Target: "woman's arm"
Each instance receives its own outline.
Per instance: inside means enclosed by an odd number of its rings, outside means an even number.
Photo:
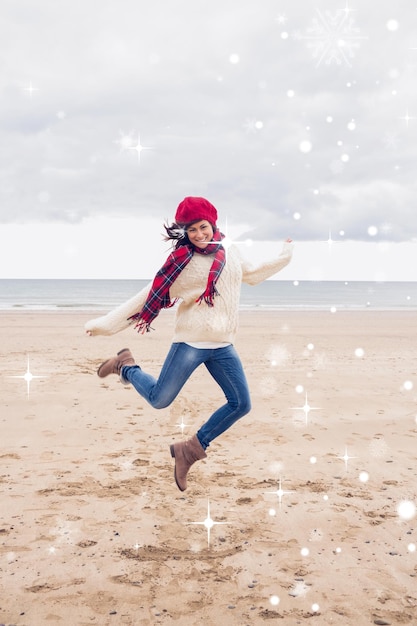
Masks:
[[[269,278],[282,269],[291,261],[294,244],[291,239],[287,239],[284,243],[281,253],[276,259],[270,261],[264,262],[257,266],[255,266],[242,258],[241,264],[242,268],[242,281],[251,285],[255,285],[260,283]]]
[[[105,315],[88,321],[84,326],[88,335],[113,335],[125,329],[133,323],[127,318],[141,310],[146,301],[147,296],[151,287],[152,283],[149,283],[146,287],[130,299]]]

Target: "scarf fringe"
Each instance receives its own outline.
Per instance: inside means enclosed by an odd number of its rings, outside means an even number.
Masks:
[[[199,306],[203,300],[209,307],[213,307],[214,305],[214,297],[220,295],[214,283],[195,301],[195,302],[199,304]]]
[[[149,332],[154,329],[151,327],[150,322],[148,322],[142,318],[141,318],[139,314],[136,314],[128,318],[128,321],[130,321],[130,323],[135,323],[134,328],[138,333],[143,334],[146,332]]]
[[[152,319],[146,320],[145,316],[147,312],[143,310],[127,318],[130,324],[135,323],[134,328],[138,333],[143,334],[152,330],[155,329],[151,327],[151,323],[156,316],[150,316]],[[164,308],[170,308],[174,306],[178,300],[178,298],[171,301],[167,298],[163,307]]]

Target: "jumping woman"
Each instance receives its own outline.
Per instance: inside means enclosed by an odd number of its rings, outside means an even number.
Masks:
[[[154,408],[161,409],[171,404],[196,368],[203,364],[224,392],[226,402],[212,414],[191,439],[172,444],[169,449],[175,461],[174,478],[181,492],[187,488],[187,474],[193,463],[206,457],[206,450],[213,440],[219,436],[251,410],[251,403],[246,377],[239,357],[233,345],[238,327],[238,313],[241,283],[258,284],[284,268],[291,260],[293,244],[290,239],[285,242],[281,253],[275,260],[253,267],[243,259],[235,245],[225,248],[221,245],[224,237],[217,227],[217,209],[207,200],[200,197],[186,197],[178,206],[173,224],[165,227],[167,240],[173,242],[173,249],[152,282],[134,297],[106,315],[88,322],[85,327],[89,335],[112,335],[133,324],[141,332],[151,331],[151,324],[161,310],[181,301],[177,309],[173,342],[157,379],[140,369],[129,349],[125,348],[101,364],[97,372],[100,379],[112,374],[118,375],[123,384],[132,384],[138,393]]]

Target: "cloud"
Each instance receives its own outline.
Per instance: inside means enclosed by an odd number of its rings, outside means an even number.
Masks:
[[[186,195],[206,195],[230,221],[248,225],[244,234],[258,239],[291,235],[299,239],[324,240],[330,230],[354,239],[406,241],[417,236],[417,219],[414,214],[417,111],[415,71],[417,40],[412,25],[416,10],[410,1],[393,8],[391,3],[365,0],[346,14],[339,0],[323,0],[317,8],[295,0],[282,12],[273,0],[239,2],[194,0],[145,2],[141,0],[94,2],[38,0],[35,7],[32,2],[4,3],[0,50],[0,222],[81,222],[85,218],[155,216],[162,220],[172,216],[179,201]],[[140,136],[141,145],[151,148],[138,154],[132,149]]]

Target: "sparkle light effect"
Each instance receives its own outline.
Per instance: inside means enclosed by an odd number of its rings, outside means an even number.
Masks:
[[[311,49],[313,58],[317,60],[316,67],[320,66],[323,61],[328,66],[334,63],[339,66],[344,64],[349,67],[352,67],[350,59],[354,58],[354,51],[360,47],[360,41],[368,38],[359,34],[361,30],[354,25],[354,21],[349,15],[352,10],[346,3],[345,8],[337,11],[334,16],[328,11],[323,12],[316,8],[317,17],[313,18],[311,26],[306,30],[306,34],[302,34],[298,32],[294,34],[294,38],[306,41],[307,48]]]
[[[181,417],[181,423],[175,425],[177,425],[181,430],[182,435],[184,433],[184,429],[190,425],[185,424],[183,420],[183,417]]]
[[[140,136],[138,133],[138,142],[136,146],[129,146],[128,149],[131,150],[135,150],[137,151],[138,159],[138,164],[140,164],[140,156],[142,151],[148,149],[152,149],[152,148],[144,146],[141,145],[140,140]]]
[[[417,119],[414,117],[409,115],[409,112],[408,107],[407,107],[405,115],[399,118],[400,119],[404,120],[406,123],[407,129],[409,126],[409,121]]]
[[[345,454],[342,456],[337,457],[345,462],[345,468],[347,471],[348,467],[348,461],[351,459],[358,458],[349,456],[347,451],[347,447],[345,447]]]
[[[210,503],[208,499],[207,506],[207,518],[202,522],[190,522],[190,524],[199,525],[204,525],[207,530],[207,539],[208,547],[210,547],[210,534],[211,530],[215,524],[216,525],[226,524],[229,522],[217,522],[213,520],[210,516]]]
[[[278,596],[274,595],[270,597],[270,604],[277,607],[280,602],[280,598]]]
[[[329,230],[329,234],[328,238],[326,242],[328,245],[328,250],[329,254],[331,254],[332,244],[333,246],[334,240],[332,238],[331,230]]]
[[[333,239],[332,236],[331,230],[329,229],[328,239],[323,242],[328,244],[328,251],[330,255],[331,253],[333,244],[341,243],[342,242]]]
[[[292,407],[292,410],[300,410],[304,412],[305,416],[305,422],[306,426],[308,424],[308,420],[309,412],[313,410],[320,410],[320,407],[313,407],[308,404],[308,396],[306,391],[305,398],[305,402],[303,406],[301,407]]]
[[[30,384],[33,379],[38,378],[46,378],[46,376],[37,375],[33,375],[30,371],[29,355],[27,358],[27,369],[24,375],[9,376],[9,378],[20,378],[25,380],[27,385],[27,396],[29,399],[30,393]]]
[[[280,509],[281,508],[282,500],[283,496],[287,494],[295,493],[295,491],[286,491],[282,489],[282,480],[280,476],[279,481],[279,487],[276,491],[272,492],[264,492],[267,493],[271,493],[277,495],[279,504]]]
[[[408,548],[407,546],[409,552],[412,553],[416,552],[416,545],[412,543],[408,544]]]
[[[228,233],[228,218],[226,217],[225,225],[224,230],[224,238],[219,242],[210,242],[214,245],[222,245],[225,250],[226,254],[229,248],[233,245],[244,245],[247,247],[251,247],[253,244],[253,240],[249,238],[245,240],[241,241],[236,241],[231,238]]]
[[[34,92],[38,91],[40,90],[32,85],[32,81],[30,81],[29,86],[24,88],[23,90],[29,93],[30,98],[32,99],[32,96]]]

